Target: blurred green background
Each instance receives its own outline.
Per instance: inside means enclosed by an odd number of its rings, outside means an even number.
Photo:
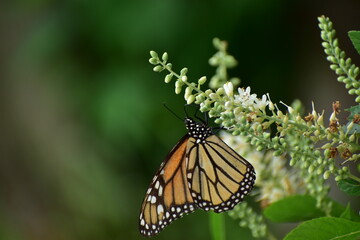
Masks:
[[[242,86],[249,86],[259,95],[269,92],[272,100],[290,103],[295,98],[302,100],[309,112],[312,99],[319,110],[323,108],[329,112],[333,101],[341,100],[344,107],[354,105],[353,99],[347,95],[343,85],[336,82],[336,76],[328,67],[321,45],[316,17],[324,14],[333,20],[342,47],[358,66],[360,61],[347,36],[347,30],[360,30],[360,2],[356,0],[302,1],[277,0],[273,1],[228,0],[196,1],[185,0],[121,1],[117,0],[95,1],[66,0],[62,1],[39,0],[29,1],[16,0],[0,3],[0,173],[0,240],[31,239],[37,240],[88,239],[143,239],[138,232],[138,218],[140,206],[149,183],[161,162],[172,147],[185,132],[184,126],[162,106],[163,101],[179,115],[183,114],[184,97],[175,95],[173,84],[165,85],[163,81],[164,75],[153,72],[148,60],[150,50],[167,51],[176,70],[188,66],[190,79],[195,80],[204,75],[210,77],[214,70],[206,63],[214,52],[211,40],[216,37],[229,41],[229,52],[239,60],[239,66],[229,73],[242,79]],[[155,239],[210,239],[207,213],[199,211],[172,224]],[[226,217],[228,239],[250,239],[248,232],[238,228],[236,222]]]

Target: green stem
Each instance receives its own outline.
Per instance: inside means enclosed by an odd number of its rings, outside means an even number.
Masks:
[[[209,212],[209,216],[210,232],[211,234],[212,240],[224,240],[226,239],[225,228],[225,221],[224,214],[218,214],[213,212]]]
[[[360,183],[360,178],[353,175],[349,173],[349,178],[350,178]]]

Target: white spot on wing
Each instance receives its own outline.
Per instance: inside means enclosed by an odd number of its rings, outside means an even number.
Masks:
[[[161,196],[162,196],[163,192],[163,188],[164,187],[160,186],[158,191],[158,195]]]
[[[164,209],[162,205],[161,204],[157,206],[157,213],[160,214],[165,211],[164,210]]]

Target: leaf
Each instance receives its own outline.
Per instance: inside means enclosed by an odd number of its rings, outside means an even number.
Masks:
[[[351,220],[351,212],[350,203],[348,203],[345,210],[341,213],[340,218],[347,219],[347,220]]]
[[[273,203],[264,210],[264,215],[270,220],[274,222],[293,222],[302,221],[322,216],[324,216],[323,212],[316,208],[316,200],[312,197],[308,195],[296,195],[285,198]]]
[[[336,217],[345,218],[345,213],[346,215],[346,219],[349,215],[349,220],[360,222],[360,218],[359,214],[354,211],[348,206],[346,207],[339,203],[333,200],[329,199],[327,200],[332,202],[332,208],[330,214],[331,216]]]
[[[349,30],[348,35],[352,42],[355,48],[358,52],[360,55],[360,31],[350,31]]]
[[[351,107],[347,109],[344,110],[350,112],[350,114],[348,118],[348,120],[352,120],[355,114],[360,114],[360,104],[358,105],[356,105]]]
[[[332,239],[341,240],[358,240],[360,237],[360,223],[354,222],[344,219],[340,218],[328,217],[323,217],[308,221],[301,224],[291,231],[283,240],[300,240],[304,239],[309,240],[328,240]]]
[[[351,130],[347,132],[349,133],[347,134],[351,134],[349,135],[356,133],[356,136],[358,136],[360,132],[360,125],[358,124],[354,124]],[[347,128],[350,123],[349,121],[343,129],[345,133],[347,130]]]
[[[355,113],[356,114],[360,115],[360,105],[356,105],[344,110],[350,112],[350,115],[348,117],[349,122],[344,126],[343,125],[343,129],[345,132],[348,131],[347,128],[349,124],[353,121],[354,117]],[[358,136],[360,132],[360,125],[358,124],[354,124],[352,128],[348,133],[349,134],[357,133],[355,134]]]
[[[359,196],[360,194],[360,186],[359,182],[356,181],[352,179],[347,179],[341,180],[337,182],[338,185],[341,190],[349,195],[354,196]]]

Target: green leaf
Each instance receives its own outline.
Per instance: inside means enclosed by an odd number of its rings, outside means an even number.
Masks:
[[[355,48],[358,52],[360,55],[360,31],[350,31],[349,30],[348,35],[352,42]]]
[[[350,203],[348,203],[346,209],[341,213],[340,218],[347,219],[347,220],[351,220],[351,212]]]
[[[358,240],[360,237],[360,223],[354,222],[344,219],[340,218],[326,217],[323,217],[305,222],[301,224],[290,232],[283,240],[300,240],[304,239],[309,240],[328,240],[332,239],[341,240]]]
[[[348,125],[352,122],[355,114],[356,114],[360,115],[360,105],[356,105],[344,110],[350,112],[350,115],[348,117],[349,122],[343,128],[343,129],[346,133]],[[358,124],[354,124],[352,128],[348,133],[349,134],[357,133],[356,134],[356,136],[358,136],[360,132],[360,125]]]
[[[352,120],[355,114],[360,114],[360,103],[359,105],[353,106],[347,109],[344,110],[350,112],[350,114],[348,118],[348,120]]]
[[[360,218],[359,214],[354,211],[349,207],[348,206],[346,207],[339,203],[333,200],[329,199],[327,200],[332,202],[332,208],[330,214],[331,216],[336,217],[345,218],[345,216],[349,215],[349,220],[360,222]]]
[[[270,220],[274,222],[293,222],[302,221],[322,216],[325,214],[316,207],[316,200],[312,197],[308,195],[296,195],[285,198],[273,203],[264,210],[264,215]]]
[[[359,182],[356,181],[352,179],[345,179],[337,182],[338,185],[341,190],[349,195],[354,196],[359,196],[360,194],[360,186]]]

